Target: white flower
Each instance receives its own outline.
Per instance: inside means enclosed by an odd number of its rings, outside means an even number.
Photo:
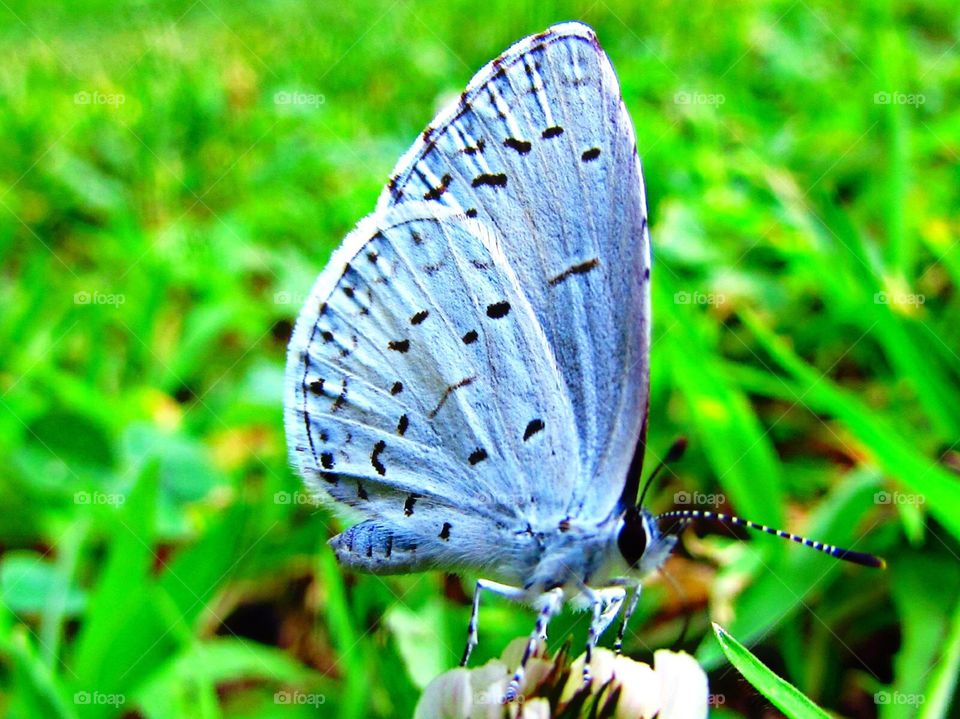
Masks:
[[[474,669],[454,669],[438,677],[427,686],[415,712],[414,719],[491,719],[506,716],[516,719],[548,719],[555,715],[583,690],[583,655],[568,666],[556,667],[556,661],[544,657],[542,648],[529,660],[518,700],[505,707],[501,702],[514,668],[519,662],[526,640],[517,638],[508,646],[501,658]],[[616,691],[619,695],[613,716],[617,719],[704,719],[708,713],[708,688],[706,675],[693,656],[659,649],[654,655],[654,667],[614,653],[606,649],[596,649],[591,664],[592,681],[588,690],[591,695],[582,705],[585,717],[599,692],[599,706],[607,706]]]

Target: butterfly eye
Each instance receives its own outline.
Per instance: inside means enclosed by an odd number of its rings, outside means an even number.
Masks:
[[[647,534],[641,513],[637,508],[631,508],[625,513],[623,525],[618,535],[617,541],[620,552],[624,559],[631,568],[638,567],[647,545]]]

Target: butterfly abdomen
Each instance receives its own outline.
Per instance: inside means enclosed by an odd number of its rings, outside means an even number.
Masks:
[[[414,539],[374,520],[368,520],[354,526],[334,537],[329,542],[340,564],[347,567],[376,574],[386,574],[403,573],[422,570],[425,556],[417,553],[418,545]]]

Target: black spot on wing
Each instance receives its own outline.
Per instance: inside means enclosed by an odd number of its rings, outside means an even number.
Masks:
[[[467,155],[474,155],[478,153],[483,153],[485,146],[485,141],[481,138],[476,142],[474,146],[467,147],[462,150],[463,153]]]
[[[319,396],[323,394],[324,383],[324,379],[319,379],[313,381],[309,383],[309,390],[314,394]]]
[[[509,137],[504,140],[504,146],[514,150],[521,155],[525,155],[529,153],[533,145],[528,141],[518,139],[513,137]]]
[[[529,422],[524,432],[523,439],[525,441],[529,440],[535,434],[544,429],[545,425],[541,419],[537,418]]]
[[[328,452],[325,452],[320,455],[321,464],[324,469],[329,470],[334,468],[334,457],[332,453]]]
[[[380,456],[387,446],[384,441],[380,440],[375,445],[371,453],[371,464],[378,474],[382,476],[386,475],[386,469],[380,460]]]
[[[475,465],[484,460],[488,457],[486,450],[482,448],[478,448],[472,452],[468,458],[468,460],[471,465]]]
[[[390,391],[391,395],[397,395],[403,391],[403,384],[397,380],[392,386]]]
[[[400,416],[398,421],[397,430],[398,435],[403,436],[408,428],[409,424],[408,415],[404,414]]]
[[[419,496],[415,494],[411,494],[405,499],[404,506],[404,516],[411,516],[414,512],[414,506]]]
[[[470,218],[476,218],[478,214],[478,212],[475,208],[471,208],[466,210],[466,216]]]
[[[452,180],[451,174],[444,174],[441,179],[441,183],[439,186],[432,188],[422,196],[426,200],[437,200],[446,192]]]
[[[600,261],[596,258],[577,264],[573,265],[548,281],[549,285],[555,286],[574,275],[585,274],[598,266]]]
[[[462,336],[462,340],[464,344],[471,344],[478,339],[478,334],[476,330],[470,330]]]
[[[410,323],[414,325],[418,325],[422,323],[429,315],[429,310],[421,310],[414,314],[410,319]]]
[[[357,484],[357,495],[359,499],[364,500],[368,500],[369,498],[368,494],[362,484],[359,481]]]
[[[507,176],[503,173],[494,174],[484,173],[479,175],[472,180],[472,187],[477,188],[482,186],[501,187],[505,187],[507,183]]]
[[[601,152],[599,148],[594,147],[583,152],[581,158],[583,162],[587,162],[592,161],[596,159],[600,156]]]
[[[403,340],[396,340],[388,342],[388,349],[402,353],[408,352],[410,347],[410,341],[405,339]]]
[[[332,405],[331,410],[333,413],[339,410],[346,404],[347,396],[347,379],[344,377],[343,385],[340,393]]]
[[[449,386],[445,388],[444,392],[435,408],[428,415],[430,419],[434,419],[449,397],[453,392],[463,387],[469,386],[475,379],[475,377],[468,377],[461,380],[457,383]]]
[[[487,316],[493,319],[499,319],[504,317],[510,312],[510,304],[505,301],[498,302],[488,305],[486,311]]]
[[[440,531],[439,538],[445,541],[449,539],[450,535],[450,531],[452,528],[452,524],[448,522],[444,522]]]
[[[544,139],[550,139],[562,135],[564,131],[563,127],[557,126],[552,126],[544,129],[540,136]]]

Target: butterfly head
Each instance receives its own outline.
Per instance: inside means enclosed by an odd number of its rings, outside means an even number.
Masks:
[[[623,559],[632,571],[644,574],[657,569],[663,564],[673,549],[677,541],[677,536],[662,533],[657,525],[656,518],[648,511],[640,507],[630,507],[622,516],[617,539],[617,545]]]

